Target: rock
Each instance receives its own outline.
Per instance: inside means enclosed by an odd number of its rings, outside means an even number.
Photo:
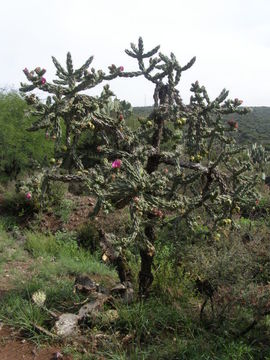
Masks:
[[[116,284],[112,289],[111,287],[111,293],[112,295],[116,295],[120,294],[122,295],[126,290],[126,286],[122,283],[118,283],[120,284]]]
[[[79,334],[79,330],[78,323],[79,318],[78,315],[73,314],[69,313],[63,313],[59,318],[59,320],[55,323],[55,327],[54,327],[56,334],[63,337],[67,337],[77,335]]]
[[[122,340],[122,344],[125,345],[129,344],[134,338],[134,334],[127,334]]]
[[[133,302],[134,298],[134,290],[131,283],[132,282],[126,282],[120,283],[114,286],[110,291],[112,296],[121,297],[124,303],[129,304]]]
[[[89,277],[85,275],[80,275],[76,277],[74,286],[74,290],[83,293],[88,294],[98,291],[99,284],[98,284]]]
[[[78,315],[79,321],[83,321],[85,318],[90,317],[94,318],[96,317],[98,312],[102,309],[105,302],[108,301],[109,297],[109,296],[106,295],[101,293],[97,293],[95,299],[89,302],[80,308]]]
[[[57,351],[57,352],[53,354],[53,356],[52,360],[62,359],[63,357],[62,353],[61,353]]]

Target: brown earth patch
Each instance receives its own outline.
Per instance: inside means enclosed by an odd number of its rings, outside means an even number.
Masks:
[[[33,261],[29,258],[24,262],[22,261],[10,261],[6,263],[3,267],[3,270],[0,279],[0,301],[2,296],[6,294],[9,291],[16,287],[16,285],[13,280],[19,276],[16,274],[20,273],[20,282],[22,283],[28,279],[31,275],[31,273],[29,269]]]
[[[95,200],[91,197],[87,196],[77,196],[70,193],[66,193],[66,199],[71,200],[74,208],[67,222],[64,222],[52,212],[44,213],[40,222],[40,231],[48,231],[55,232],[59,230],[63,230],[70,231],[76,230],[79,226],[89,221],[89,216],[93,209],[95,204]]]
[[[55,346],[38,347],[33,343],[26,340],[17,332],[10,328],[6,327],[2,327],[0,330],[0,359],[3,360],[50,360],[57,359],[57,353],[61,354],[64,357],[58,357],[59,359],[64,360],[72,360],[72,356],[67,356],[62,354],[60,348]]]

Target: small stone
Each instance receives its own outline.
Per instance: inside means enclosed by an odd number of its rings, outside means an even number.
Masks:
[[[63,355],[59,352],[57,352],[53,354],[53,358],[52,359],[54,360],[63,358]]]
[[[56,334],[64,337],[73,336],[77,334],[78,334],[79,330],[78,325],[78,316],[74,314],[69,313],[65,313],[60,316],[58,321],[55,324],[55,330]]]

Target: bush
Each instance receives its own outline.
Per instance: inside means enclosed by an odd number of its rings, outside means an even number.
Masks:
[[[13,191],[8,191],[10,192],[5,192],[5,194],[2,200],[1,205],[2,210],[6,213],[6,214],[15,216],[22,219],[29,219],[33,217],[35,213],[38,213],[40,209],[40,204],[34,199],[28,199],[26,198],[26,194],[22,193],[18,193]]]
[[[90,250],[91,254],[95,252],[100,248],[99,243],[99,235],[98,230],[96,226],[93,222],[89,222],[85,224],[84,224],[78,229],[77,234],[77,238],[78,244],[86,249]]]
[[[36,168],[39,164],[44,165],[48,164],[47,160],[52,156],[52,144],[44,138],[44,135],[40,133],[30,135],[27,129],[33,121],[33,118],[25,116],[27,105],[22,97],[14,91],[4,92],[3,90],[0,94],[0,126],[1,130],[0,137],[1,150],[0,155],[0,181],[5,182],[5,183],[13,179],[17,179],[18,175],[26,171],[31,171]]]

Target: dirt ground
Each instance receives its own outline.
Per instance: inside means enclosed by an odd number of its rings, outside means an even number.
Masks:
[[[72,357],[61,354],[61,350],[56,347],[43,347],[39,348],[33,343],[27,341],[16,332],[12,329],[3,326],[0,330],[0,359],[3,360],[52,360],[57,359],[68,360],[72,360]]]

